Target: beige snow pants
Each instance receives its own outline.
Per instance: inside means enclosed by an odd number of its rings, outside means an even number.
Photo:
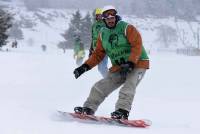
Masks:
[[[98,107],[105,99],[108,95],[121,86],[119,93],[119,96],[115,106],[115,110],[119,109],[123,109],[129,111],[131,110],[132,103],[135,95],[136,89],[137,86],[143,77],[146,71],[146,69],[140,68],[135,68],[134,70],[127,74],[127,77],[125,78],[122,77],[119,72],[111,73],[108,74],[108,76],[95,83],[90,92],[89,96],[83,106],[86,107],[93,109],[95,111],[96,111]]]

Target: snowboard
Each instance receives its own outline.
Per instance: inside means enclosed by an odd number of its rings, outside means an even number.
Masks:
[[[149,120],[145,119],[129,120],[117,119],[113,119],[109,117],[102,116],[88,115],[73,113],[68,112],[58,111],[59,114],[66,119],[74,121],[76,121],[84,123],[88,123],[105,124],[116,125],[130,127],[146,128],[150,126],[151,126],[152,122]]]

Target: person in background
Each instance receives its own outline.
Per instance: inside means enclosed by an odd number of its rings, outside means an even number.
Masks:
[[[75,38],[74,49],[74,59],[76,59],[76,63],[79,67],[81,65],[85,56],[84,44],[81,42],[80,36],[78,36]]]
[[[102,9],[100,8],[96,8],[95,11],[95,19],[93,24],[92,25],[92,40],[91,45],[89,51],[89,56],[91,55],[96,48],[96,45],[99,32],[101,29],[101,28],[106,26],[102,19]],[[98,70],[104,78],[105,77],[106,77],[108,72],[108,68],[107,66],[108,62],[108,58],[106,55],[103,60],[98,64]]]
[[[18,45],[16,38],[14,42],[12,42],[12,48],[17,48],[17,44]]]

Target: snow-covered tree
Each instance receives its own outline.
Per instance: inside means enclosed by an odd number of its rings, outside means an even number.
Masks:
[[[88,12],[84,18],[82,18],[82,15],[81,15],[79,10],[78,10],[74,13],[76,14],[72,14],[72,18],[70,22],[69,27],[63,35],[62,33],[62,35],[66,41],[60,42],[58,46],[58,47],[65,48],[73,48],[74,43],[75,39],[75,38],[80,37],[82,43],[88,48],[90,46],[91,38],[91,31],[92,21],[90,13]]]
[[[174,16],[182,19],[189,20],[194,20],[196,15],[197,15],[200,13],[199,8],[200,10],[200,5],[199,7],[200,1],[198,0],[131,0],[130,8],[131,14],[134,14],[139,17],[151,16],[162,17]]]
[[[62,41],[64,42],[60,42],[57,46],[58,46],[58,48],[62,49],[65,54],[65,50],[68,48],[67,43],[66,41]]]
[[[169,26],[165,25],[162,25],[158,27],[157,38],[156,42],[157,41],[160,42],[162,47],[165,48],[169,48],[171,44],[172,45],[175,45],[178,39],[178,37],[177,33],[175,29]]]
[[[0,10],[0,47],[3,47],[1,46],[6,45],[8,36],[7,32],[8,30],[12,25],[11,24],[11,20],[12,18],[10,14],[1,9]]]
[[[91,41],[91,34],[92,20],[90,13],[88,12],[86,16],[83,18],[81,24],[82,22],[81,29],[81,35],[80,36],[84,45],[85,45],[85,47],[89,48]]]
[[[79,10],[78,10],[74,13],[76,14],[72,14],[72,18],[70,22],[69,27],[63,35],[62,33],[62,35],[66,41],[65,43],[66,43],[68,47],[69,45],[69,48],[72,48],[74,43],[75,38],[78,36],[80,36],[81,32],[81,25],[82,27],[81,20],[82,17]]]
[[[10,38],[15,39],[22,40],[23,38],[23,34],[21,29],[20,28],[19,24],[17,23],[13,23],[11,29],[10,27],[9,34]]]

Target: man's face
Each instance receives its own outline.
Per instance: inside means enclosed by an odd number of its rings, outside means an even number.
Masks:
[[[102,20],[102,15],[100,14],[96,14],[96,20],[98,21]]]
[[[105,21],[108,27],[112,28],[115,27],[116,19],[115,17],[112,17],[105,19]]]
[[[103,15],[103,19],[104,18],[106,23],[108,27],[112,28],[115,27],[116,23],[116,14],[115,10],[110,10],[106,11]]]

